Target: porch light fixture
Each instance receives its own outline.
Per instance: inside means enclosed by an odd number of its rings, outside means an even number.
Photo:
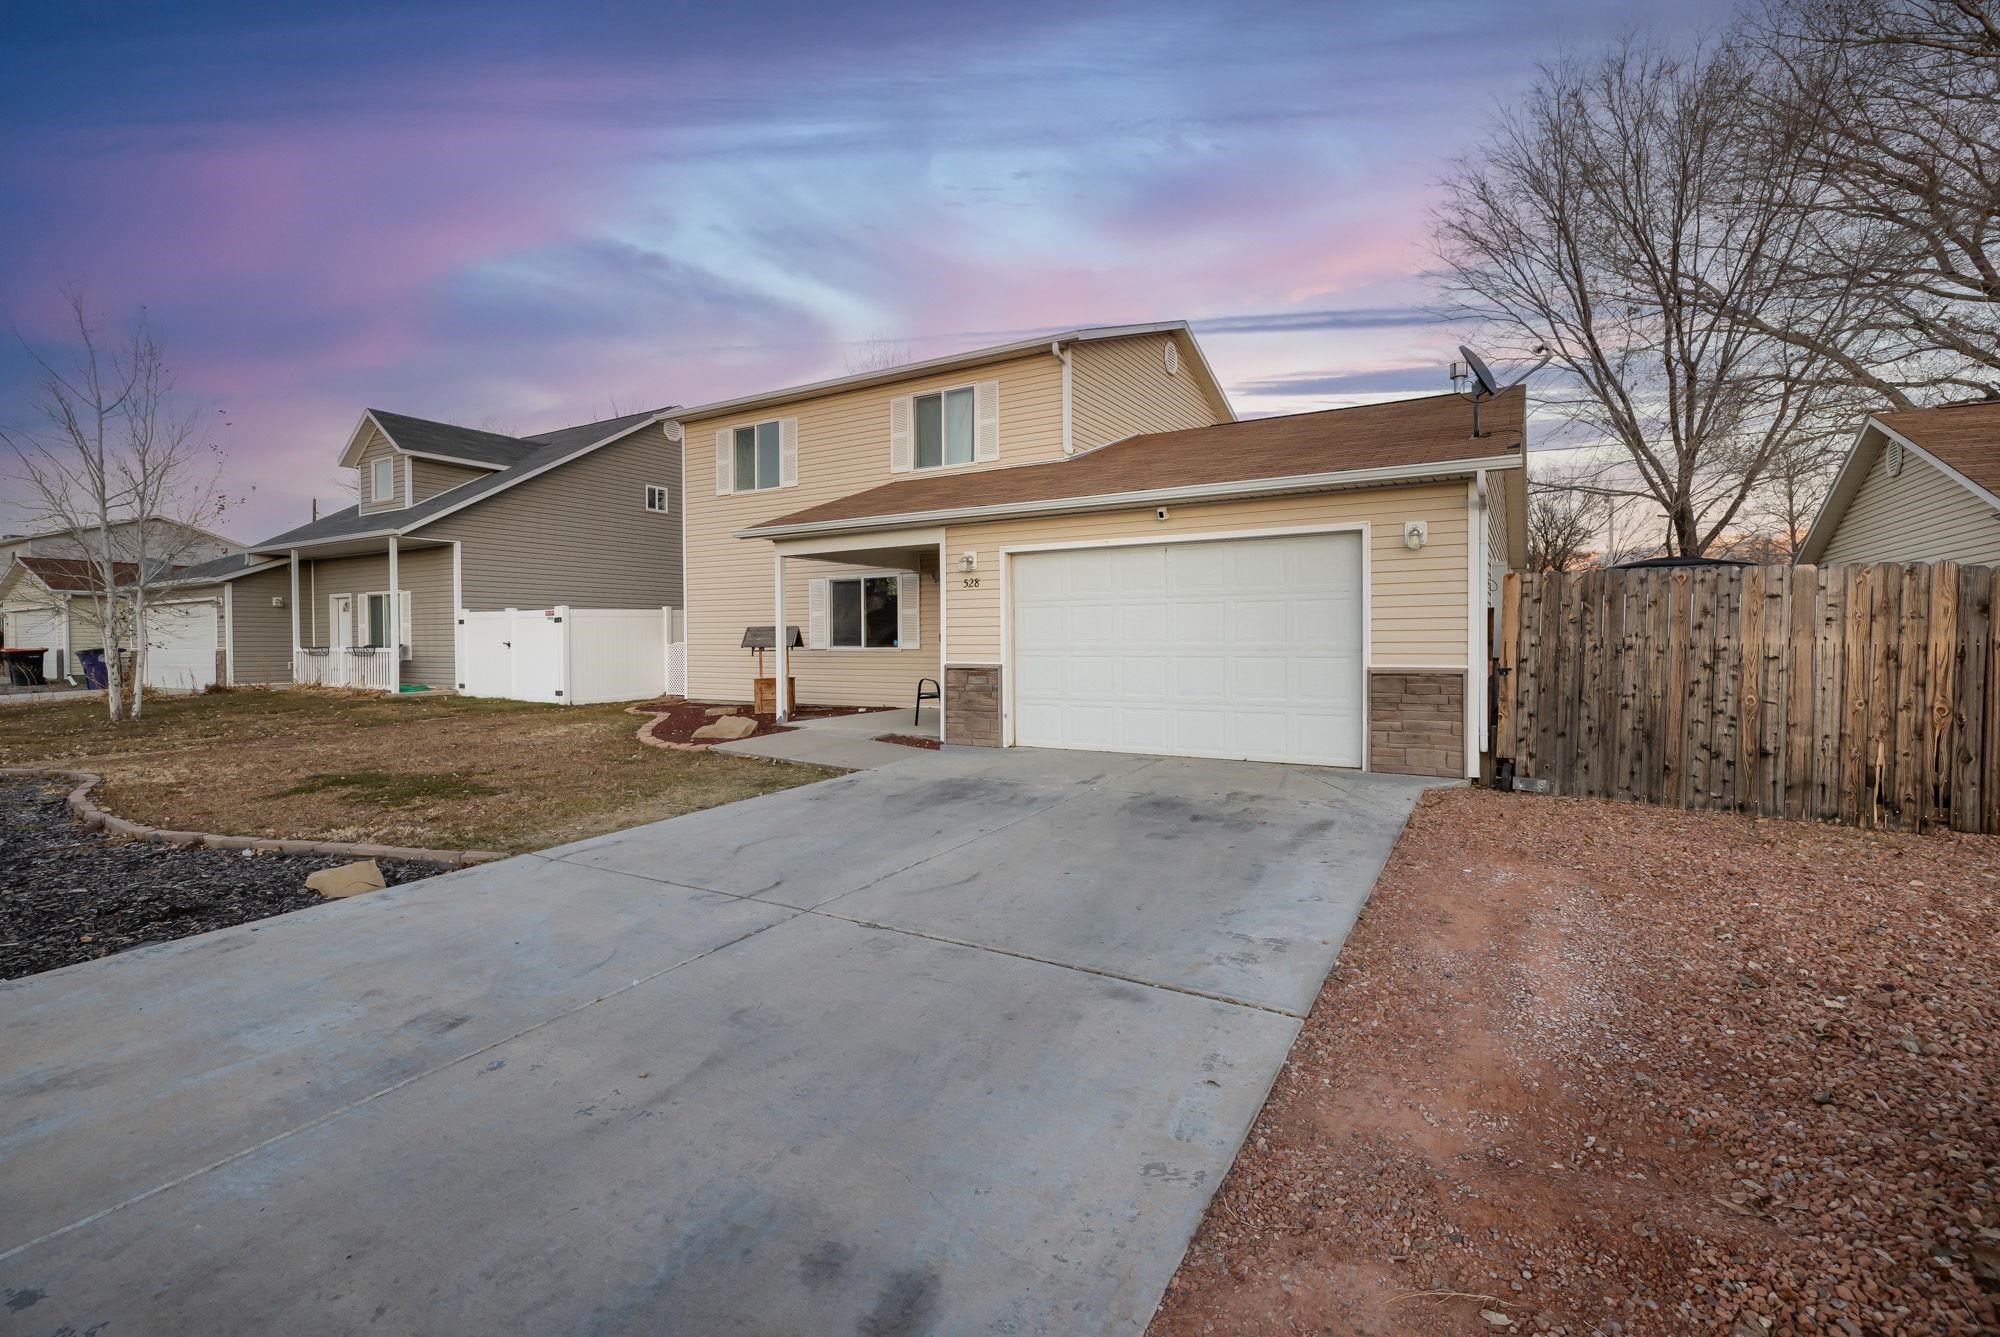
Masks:
[[[962,553],[959,559],[960,569],[965,572],[971,572],[977,569],[977,556],[976,551],[969,550]]]
[[[1414,520],[1405,522],[1403,530],[1403,540],[1407,549],[1414,551],[1422,549],[1427,541],[1427,521]]]

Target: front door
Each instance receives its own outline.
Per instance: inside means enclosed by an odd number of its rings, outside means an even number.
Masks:
[[[345,651],[352,644],[353,612],[353,597],[350,593],[329,595],[329,612],[330,626],[327,644],[336,651]]]

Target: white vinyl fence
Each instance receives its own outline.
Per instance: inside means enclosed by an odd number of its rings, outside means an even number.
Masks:
[[[458,612],[458,689],[463,695],[575,704],[647,699],[685,692],[684,614],[672,609],[589,609],[560,606],[547,609]]]

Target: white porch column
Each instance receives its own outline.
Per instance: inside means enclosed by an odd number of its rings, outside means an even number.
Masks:
[[[400,641],[402,608],[399,575],[399,548],[397,536],[392,532],[388,537],[387,555],[388,561],[388,592],[389,596],[388,631],[391,648],[391,668],[389,674],[390,686],[386,689],[392,694],[396,692],[400,683]]]
[[[301,646],[300,633],[299,589],[299,557],[296,548],[289,551],[290,571],[290,593],[292,645],[294,652],[294,666],[296,666],[297,652]]]
[[[792,704],[789,699],[789,649],[786,622],[784,575],[784,554],[780,551],[774,554],[774,572],[775,606],[774,635],[776,675],[775,684],[776,717],[780,721],[787,721]]]

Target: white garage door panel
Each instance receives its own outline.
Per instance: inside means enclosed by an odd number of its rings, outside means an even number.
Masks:
[[[10,645],[17,648],[44,648],[43,671],[45,678],[54,680],[59,652],[63,645],[62,614],[57,610],[12,610],[7,616],[9,627],[7,635]]]
[[[1022,745],[1240,758],[1355,767],[1362,763],[1362,560],[1359,534],[1344,533],[1027,553],[1011,558],[1014,740]]]
[[[217,606],[211,602],[177,604],[156,604],[146,610],[147,650],[144,674],[146,687],[163,690],[198,691],[211,685],[215,680],[217,637]]]

